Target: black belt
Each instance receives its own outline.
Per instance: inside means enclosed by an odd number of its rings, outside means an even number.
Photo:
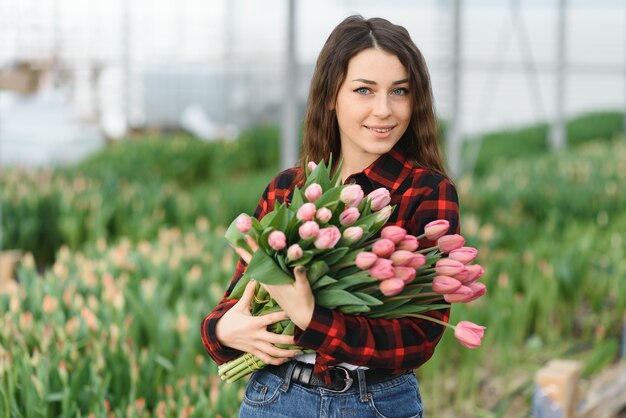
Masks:
[[[352,385],[354,381],[358,379],[357,370],[350,370],[340,366],[330,366],[331,384],[326,384],[324,380],[314,375],[313,372],[314,365],[298,361],[294,361],[285,363],[279,366],[268,366],[264,369],[285,380],[290,369],[291,371],[291,377],[290,381],[307,387],[320,387],[332,392],[342,393],[348,390]],[[389,379],[394,376],[375,370],[367,369],[364,373],[366,385],[370,385],[382,382]],[[297,363],[292,367],[293,362]]]

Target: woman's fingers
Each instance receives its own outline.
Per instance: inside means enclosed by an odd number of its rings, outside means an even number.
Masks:
[[[245,235],[245,239],[246,241],[253,253],[257,251],[259,247],[257,243],[254,239],[254,238],[249,235]]]
[[[291,345],[295,344],[294,337],[290,335],[281,335],[273,333],[268,331],[266,336],[265,337],[266,340],[273,344],[278,344]]]
[[[249,264],[250,260],[251,260],[252,256],[248,251],[240,247],[236,247],[238,248],[235,248],[235,252],[247,263],[245,264]]]
[[[265,327],[275,323],[289,319],[288,315],[283,311],[278,311],[280,312],[275,312],[261,316],[258,317],[260,320],[261,325]]]
[[[250,306],[255,293],[256,286],[256,282],[252,280],[246,285],[243,295],[237,303],[241,309],[241,311],[245,313],[250,314]]]
[[[262,352],[276,359],[286,358],[289,359],[299,354],[301,351],[294,349],[283,349],[266,342],[259,342],[256,348],[260,352]]]

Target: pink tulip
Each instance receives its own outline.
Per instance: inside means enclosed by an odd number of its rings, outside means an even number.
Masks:
[[[301,221],[305,222],[313,220],[314,217],[316,213],[316,209],[315,204],[308,202],[310,203],[304,203],[298,210],[296,214],[297,219],[301,220]]]
[[[462,271],[465,267],[460,261],[452,260],[445,258],[436,261],[435,268],[438,275],[450,276],[454,276]]]
[[[454,250],[461,248],[465,244],[465,240],[462,236],[457,234],[451,235],[445,235],[439,238],[438,245],[441,251],[446,254]]]
[[[329,249],[334,248],[337,243],[341,237],[341,233],[336,226],[331,226],[324,228],[320,229],[314,242],[314,246],[319,249]]]
[[[405,284],[407,284],[414,280],[416,274],[416,270],[414,268],[406,266],[396,266],[398,267],[394,267],[394,277],[401,279]]]
[[[401,279],[397,278],[392,278],[384,280],[380,283],[380,289],[384,296],[393,296],[399,294],[404,289],[405,283]]]
[[[377,212],[375,220],[377,222],[387,222],[391,215],[393,211],[393,207],[388,205],[383,208],[379,211]]]
[[[412,235],[407,234],[403,240],[396,244],[396,249],[401,250],[406,250],[412,252],[416,251],[419,247],[419,243],[416,237]]]
[[[381,237],[391,240],[395,245],[401,241],[405,238],[407,233],[405,229],[401,227],[392,225],[384,227],[381,231]]]
[[[315,183],[313,183],[307,187],[304,193],[309,202],[313,202],[320,198],[323,192],[322,188],[319,184]]]
[[[315,215],[316,219],[322,223],[326,223],[329,222],[332,217],[332,213],[331,210],[325,207],[321,207],[323,208],[318,209]]]
[[[389,204],[391,200],[390,194],[388,189],[382,187],[375,190],[368,194],[368,197],[371,201],[371,209],[373,212],[377,212]]]
[[[315,162],[311,161],[310,160],[307,164],[308,167],[310,172],[312,172],[316,169],[317,165]]]
[[[370,276],[379,280],[383,280],[392,278],[394,276],[394,272],[391,260],[383,258],[378,258],[372,266],[370,267],[369,272]]]
[[[374,253],[366,251],[361,251],[356,257],[355,262],[357,267],[363,270],[369,269],[376,261],[378,258]]]
[[[453,275],[454,278],[458,280],[462,283],[466,285],[467,285],[466,281],[467,282],[470,275],[470,270],[468,270],[465,266],[461,271],[456,274]]]
[[[426,257],[422,254],[416,253],[418,254],[414,254],[412,259],[411,260],[408,265],[418,270],[425,265],[426,261]]]
[[[270,233],[268,238],[268,242],[271,247],[275,250],[278,251],[283,249],[286,245],[286,236],[282,231],[276,230]]]
[[[347,226],[351,225],[358,220],[360,214],[357,208],[355,207],[349,207],[351,208],[346,208],[340,215],[339,220],[342,226]]]
[[[343,233],[343,238],[344,238],[351,241],[358,241],[363,235],[363,230],[360,226],[357,226],[353,227],[348,227]]]
[[[428,240],[434,241],[438,239],[444,235],[448,231],[449,227],[449,221],[445,220],[436,220],[426,224],[424,234]]]
[[[475,264],[471,264],[473,265],[466,265],[466,270],[468,270],[469,274],[467,278],[465,279],[463,284],[467,285],[475,281],[483,275],[484,271],[484,270],[481,265]]]
[[[444,299],[449,303],[465,303],[472,297],[473,293],[472,289],[469,287],[464,285],[460,285],[462,286],[454,292],[444,295]]]
[[[476,348],[480,346],[486,327],[475,324],[468,321],[461,321],[456,325],[454,334],[461,344],[468,348]]]
[[[372,247],[372,251],[379,257],[388,258],[394,252],[395,248],[394,243],[390,240],[385,238],[381,238],[374,243]]]
[[[309,221],[304,223],[298,228],[299,236],[303,239],[307,239],[315,237],[318,233],[320,229],[318,224],[314,221]]]
[[[434,292],[442,295],[451,294],[457,291],[462,285],[459,281],[451,277],[445,276],[436,276],[433,280],[432,285],[432,289]]]
[[[475,259],[477,255],[477,249],[470,247],[463,247],[450,251],[448,258],[462,262],[463,264],[467,264]]]
[[[394,266],[407,266],[412,260],[414,256],[412,252],[404,250],[400,250],[393,252],[390,257],[392,261]]]
[[[352,184],[344,187],[341,192],[340,197],[340,201],[344,202],[347,206],[352,207],[357,207],[361,202],[364,196],[363,190],[360,185],[356,184]]]
[[[245,214],[242,214],[237,217],[236,222],[236,227],[240,233],[245,233],[249,232],[252,227],[252,220],[249,216]]]
[[[303,251],[301,247],[297,244],[293,244],[288,248],[287,253],[287,257],[292,261],[294,261],[300,259],[303,255]]]
[[[472,291],[473,292],[469,299],[464,303],[467,303],[471,302],[483,296],[487,291],[487,286],[482,283],[478,282],[474,282],[468,285],[468,286]]]

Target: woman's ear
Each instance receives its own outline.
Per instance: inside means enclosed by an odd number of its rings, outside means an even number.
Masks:
[[[336,107],[336,101],[331,101],[333,102],[329,102],[327,106],[327,110],[332,111],[334,111]]]

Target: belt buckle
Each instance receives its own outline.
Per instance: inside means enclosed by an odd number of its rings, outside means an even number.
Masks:
[[[341,390],[336,390],[328,388],[323,388],[326,390],[330,392],[337,393],[343,393],[347,391],[351,387],[353,383],[353,379],[350,374],[349,370],[341,366],[334,366],[333,369],[337,369],[341,370],[344,374],[345,376],[344,380],[345,384],[344,388],[340,389]]]

